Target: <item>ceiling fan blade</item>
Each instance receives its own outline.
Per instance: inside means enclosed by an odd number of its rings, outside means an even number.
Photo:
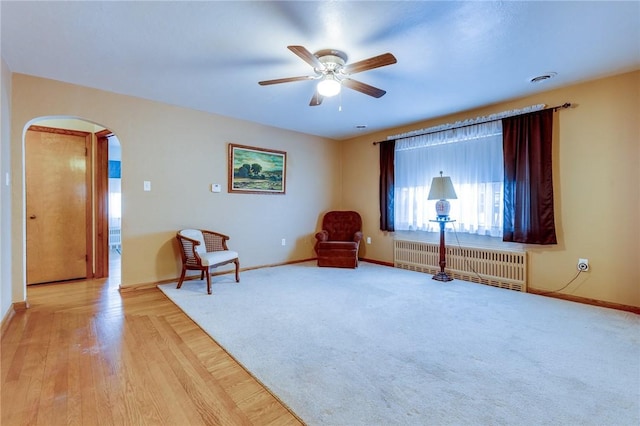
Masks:
[[[376,68],[393,64],[397,62],[396,58],[390,53],[387,53],[346,65],[342,70],[347,74],[354,74],[360,72],[365,71]]]
[[[292,45],[286,47],[310,65],[314,68],[322,70],[326,67],[321,63],[318,58],[306,49],[305,47],[301,46]]]
[[[310,102],[309,106],[319,106],[322,102],[324,98],[324,96],[320,95],[317,90],[316,90]]]
[[[291,82],[309,80],[316,78],[312,76],[300,76],[298,77],[293,77],[277,79],[262,81],[258,82],[259,85],[268,85],[284,83]]]
[[[342,84],[347,87],[373,97],[378,98],[382,97],[386,92],[386,91],[358,81],[351,79],[346,79],[342,80]]]

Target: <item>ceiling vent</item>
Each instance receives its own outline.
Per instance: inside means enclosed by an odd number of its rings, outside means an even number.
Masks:
[[[550,79],[556,76],[558,74],[555,72],[551,72],[533,78],[529,81],[532,83],[539,83]]]

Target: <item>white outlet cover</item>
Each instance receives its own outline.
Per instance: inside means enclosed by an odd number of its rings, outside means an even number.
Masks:
[[[578,260],[577,269],[580,271],[589,271],[589,263],[588,259],[584,258],[579,258]]]

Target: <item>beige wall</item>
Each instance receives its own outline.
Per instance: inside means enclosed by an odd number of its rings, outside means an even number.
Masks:
[[[564,291],[574,296],[640,307],[640,119],[640,72],[633,72],[552,91],[505,103],[348,140],[342,143],[342,160],[344,164],[343,207],[361,210],[364,220],[364,233],[372,238],[372,245],[365,245],[366,258],[387,262],[393,262],[393,233],[382,233],[379,229],[378,184],[378,147],[371,146],[373,141],[383,140],[390,135],[541,103],[553,106],[571,101],[576,107],[556,113],[554,149],[554,189],[558,246],[529,246],[529,287],[542,290],[554,290],[563,286],[575,275],[577,258],[589,258],[591,270],[582,275]]]
[[[179,273],[180,263],[174,236],[177,229],[188,227],[198,227],[220,231],[231,236],[230,247],[240,253],[242,268],[275,264],[313,257],[313,236],[322,212],[341,207],[339,142],[121,95],[14,73],[12,113],[13,218],[12,249],[14,272],[14,301],[20,297],[24,280],[24,247],[23,134],[26,127],[40,117],[65,116],[85,119],[110,129],[118,136],[122,150],[122,287],[176,278]],[[287,151],[287,186],[285,195],[227,194],[227,146],[229,142]],[[210,183],[220,183],[224,189],[222,193],[210,193]],[[144,180],[151,181],[151,192],[143,192]],[[281,246],[281,238],[286,238],[287,246]]]
[[[7,84],[3,62],[2,95],[2,154],[5,159],[11,137],[11,199],[7,206],[3,187],[2,223],[11,226],[11,256],[2,251],[2,263],[11,258],[11,285],[2,272],[2,314],[6,312],[5,294],[10,294],[13,302],[24,300],[24,250],[23,131],[35,118],[56,116],[79,117],[109,128],[116,133],[123,147],[123,286],[176,278],[179,266],[173,235],[177,229],[190,226],[220,230],[232,236],[230,246],[241,253],[242,267],[260,266],[313,257],[313,234],[324,211],[336,208],[359,210],[363,217],[365,235],[372,237],[372,245],[363,245],[361,255],[369,259],[393,262],[392,234],[378,231],[378,149],[370,143],[401,132],[539,103],[555,105],[570,101],[577,107],[556,113],[554,175],[559,245],[551,247],[530,247],[529,286],[544,291],[559,288],[573,277],[578,257],[590,258],[591,271],[582,275],[565,291],[571,295],[640,307],[640,149],[640,72],[615,76],[488,107],[339,142],[97,90],[18,74]],[[211,194],[209,184],[218,182],[226,189],[227,171],[227,146],[229,142],[282,150],[288,152],[287,195],[268,195]],[[141,190],[144,179],[152,181],[152,192]],[[12,108],[7,115],[4,102],[12,99]],[[281,238],[287,238],[288,246],[280,246]]]

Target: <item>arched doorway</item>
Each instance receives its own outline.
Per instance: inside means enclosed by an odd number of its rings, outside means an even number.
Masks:
[[[82,198],[86,192],[87,196],[86,269],[86,276],[77,277],[87,279],[109,277],[110,284],[119,285],[121,276],[120,267],[121,246],[120,241],[121,236],[120,229],[121,218],[120,209],[120,166],[121,162],[120,143],[115,134],[103,126],[81,118],[59,117],[42,117],[30,121],[25,132],[25,201],[30,204],[30,193],[39,194],[39,185],[47,183],[47,176],[39,175],[39,179],[28,178],[34,174],[33,169],[38,167],[37,163],[32,164],[29,155],[37,162],[39,158],[42,164],[55,163],[53,155],[57,155],[56,151],[48,152],[43,155],[35,155],[41,146],[31,141],[32,146],[27,146],[28,136],[35,130],[56,135],[89,135],[85,153],[86,159],[69,159],[69,169],[78,168],[78,162],[82,161],[88,177],[86,190],[63,200],[55,200],[56,195],[46,194],[52,207],[59,203],[68,204],[71,199]],[[27,271],[29,271],[30,253],[39,253],[30,249],[30,245],[36,244],[29,234],[31,224],[36,223],[39,219],[29,220],[36,215],[27,211],[26,241],[25,246],[27,258]],[[49,226],[57,221],[68,221],[72,216],[66,207]],[[36,281],[43,282],[64,281],[64,274],[60,280],[53,273],[49,279],[46,273]],[[53,232],[49,233],[56,239],[69,239],[69,233]],[[54,145],[59,141],[46,137],[49,146]],[[46,214],[48,209],[46,205],[41,207],[40,211]],[[111,236],[112,232],[117,234],[117,241]],[[27,285],[34,283],[30,281],[27,272]],[[32,200],[39,197],[31,196]],[[64,169],[59,173],[66,173]]]

